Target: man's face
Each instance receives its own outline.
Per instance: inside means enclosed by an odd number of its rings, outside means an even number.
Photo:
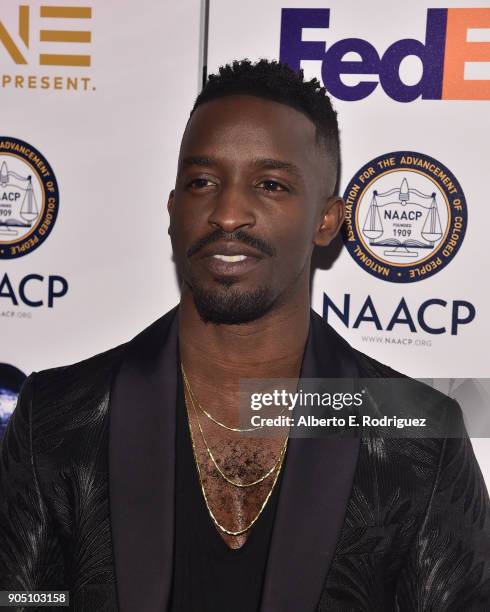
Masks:
[[[315,126],[305,115],[286,105],[252,96],[236,95],[208,102],[197,108],[187,126],[181,145],[175,190],[169,197],[170,232],[176,264],[185,284],[184,291],[191,291],[197,308],[203,320],[218,323],[242,323],[256,319],[301,292],[307,292],[311,254],[315,244],[327,245],[339,230],[343,216],[342,201],[330,197],[334,188],[336,169],[327,149],[317,140]]]

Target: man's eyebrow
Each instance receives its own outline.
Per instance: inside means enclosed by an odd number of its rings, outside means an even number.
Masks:
[[[252,163],[256,167],[262,169],[269,169],[286,170],[291,174],[301,178],[303,177],[302,173],[299,167],[293,163],[272,158],[255,158]],[[191,166],[212,167],[217,165],[217,160],[213,157],[197,155],[184,157],[181,161],[181,167],[183,168]]]
[[[290,162],[275,159],[271,158],[261,158],[254,160],[254,165],[260,168],[269,169],[282,169],[287,171],[292,174],[302,178],[302,172],[298,166]]]
[[[182,159],[181,163],[181,167],[196,166],[201,166],[208,167],[216,165],[216,161],[214,158],[206,156],[189,156]]]

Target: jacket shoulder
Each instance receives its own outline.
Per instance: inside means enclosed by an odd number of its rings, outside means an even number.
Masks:
[[[315,313],[317,317],[327,329],[330,336],[341,349],[340,353],[347,359],[356,363],[358,375],[367,384],[372,399],[376,405],[381,406],[390,403],[398,407],[400,414],[415,417],[419,416],[427,418],[431,425],[427,432],[433,433],[437,437],[443,437],[445,434],[461,430],[462,416],[461,408],[455,400],[427,384],[398,371],[351,346],[349,342],[336,331],[321,317]]]
[[[366,375],[366,377],[383,378],[391,378],[410,379],[407,375],[392,368],[386,364],[371,357],[355,348],[351,347],[351,350],[355,353],[355,357],[357,361]]]
[[[87,391],[92,392],[100,388],[109,388],[112,378],[119,368],[127,355],[131,352],[140,351],[143,355],[151,343],[161,338],[162,332],[167,329],[175,314],[176,309],[174,308],[149,325],[128,341],[104,351],[74,363],[37,371],[31,375],[35,402],[39,402],[45,399],[61,400],[62,399],[79,398]]]
[[[323,343],[327,346],[335,346],[334,352],[337,357],[341,357],[357,366],[357,371],[360,377],[367,378],[373,377],[378,378],[406,378],[406,375],[403,374],[369,356],[355,348],[319,314],[311,309],[312,322],[314,326],[313,331],[321,335]]]
[[[35,372],[29,377],[32,389],[33,420],[36,421],[43,413],[56,411],[60,418],[67,408],[70,411],[87,404],[86,399],[94,399],[105,395],[110,388],[113,376],[122,362],[129,343],[127,342],[72,364],[55,367]]]

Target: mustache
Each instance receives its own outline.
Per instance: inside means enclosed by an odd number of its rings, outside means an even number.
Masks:
[[[241,242],[269,256],[276,256],[276,250],[272,244],[261,239],[253,236],[242,230],[237,230],[230,233],[218,229],[195,242],[187,251],[186,256],[190,257],[194,255],[207,245],[217,241],[222,240]]]

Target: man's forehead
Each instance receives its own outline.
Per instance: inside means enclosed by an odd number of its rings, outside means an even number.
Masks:
[[[310,155],[317,153],[318,145],[316,137],[316,128],[312,121],[302,113],[284,104],[249,95],[232,95],[206,102],[197,108],[188,122],[181,144],[180,160],[207,152],[207,156],[212,157],[221,155],[234,157],[238,154],[245,154],[252,160],[257,158],[284,159],[295,158],[299,161],[305,154]]]

